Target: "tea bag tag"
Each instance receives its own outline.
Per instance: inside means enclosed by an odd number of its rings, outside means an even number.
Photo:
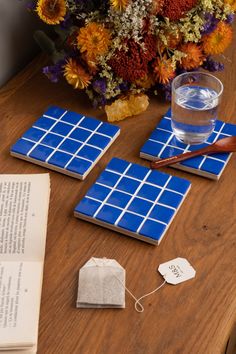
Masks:
[[[195,277],[196,273],[195,269],[194,269],[186,259],[179,257],[159,265],[158,269],[159,273],[163,276],[167,283],[171,284],[176,285],[183,282]]]

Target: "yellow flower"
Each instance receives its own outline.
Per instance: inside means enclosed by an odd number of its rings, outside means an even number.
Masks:
[[[224,0],[225,4],[231,5],[230,6],[233,11],[236,11],[236,0]]]
[[[180,46],[179,50],[185,54],[187,55],[181,59],[181,67],[187,70],[190,70],[198,67],[202,65],[204,57],[202,51],[200,47],[194,43],[187,43]]]
[[[122,11],[127,7],[129,0],[110,0],[111,4],[111,5],[115,10]]]
[[[41,20],[50,25],[54,25],[58,24],[62,21],[63,21],[66,14],[66,1],[64,0],[38,0],[36,11]]]
[[[162,84],[167,84],[170,80],[170,79],[174,78],[175,74],[172,63],[170,59],[167,59],[167,56],[165,55],[161,58],[157,58],[153,64],[154,75],[157,82],[161,83]]]
[[[67,62],[64,69],[64,75],[68,83],[72,85],[75,89],[83,89],[87,87],[90,83],[91,78],[89,74],[84,70],[85,69],[74,60],[70,58]]]
[[[103,25],[92,22],[87,25],[87,26],[80,29],[79,34],[77,38],[78,43],[78,47],[80,50],[80,52],[87,52],[87,57],[92,60],[98,56],[107,53],[110,42],[110,33],[108,29],[104,28],[104,26]]]
[[[155,84],[154,79],[150,74],[146,74],[144,78],[141,78],[135,81],[135,84],[140,87],[143,88],[148,89],[150,88]]]
[[[205,54],[209,55],[214,54],[221,54],[228,47],[231,42],[233,34],[233,32],[231,26],[222,21],[220,22],[219,22],[215,30],[211,33],[203,36],[203,42],[202,46],[205,53]]]

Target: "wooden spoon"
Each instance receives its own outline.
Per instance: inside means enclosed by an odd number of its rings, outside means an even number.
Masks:
[[[200,149],[194,151],[188,152],[167,158],[161,159],[157,161],[151,163],[151,168],[154,169],[158,169],[158,168],[174,164],[187,159],[204,154],[212,154],[222,152],[236,152],[236,136],[230,136],[232,137],[228,137],[221,139],[210,145],[208,145]]]

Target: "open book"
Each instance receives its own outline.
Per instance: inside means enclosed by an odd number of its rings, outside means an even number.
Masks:
[[[43,269],[47,224],[50,188],[49,174],[40,174],[32,175],[0,175],[0,354],[7,353],[27,354],[36,353],[37,349],[38,326],[42,283]]]

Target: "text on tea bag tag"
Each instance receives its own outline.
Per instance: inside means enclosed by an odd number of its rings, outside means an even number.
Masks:
[[[186,259],[178,257],[162,264],[158,267],[158,271],[162,274],[167,283],[175,285],[183,282],[195,277],[196,273],[195,269],[194,269]]]

